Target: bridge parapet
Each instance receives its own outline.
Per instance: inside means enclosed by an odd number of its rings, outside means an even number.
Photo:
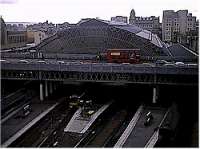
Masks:
[[[9,63],[7,64],[1,64],[1,69],[4,70],[14,70],[33,71],[53,71],[64,72],[62,71],[69,72],[94,72],[113,73],[120,73],[139,74],[163,74],[165,75],[169,74],[178,75],[198,75],[198,66],[183,66],[179,67],[167,66],[151,66],[135,65],[129,64],[131,65],[123,64],[113,64],[105,63],[77,64],[67,64],[69,65],[63,64],[15,64]]]
[[[104,82],[129,83],[146,84],[150,84],[154,85],[158,84],[175,85],[198,85],[198,67],[194,66],[188,67],[166,67],[150,66],[132,65],[96,63],[97,64],[71,64],[67,65],[59,64],[14,64],[8,63],[10,64],[2,64],[2,79],[28,80],[40,80],[63,81],[76,81],[99,82]]]

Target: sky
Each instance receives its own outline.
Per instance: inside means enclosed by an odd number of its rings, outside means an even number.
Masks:
[[[44,22],[47,20],[54,23],[64,23],[62,22],[76,23],[82,18],[95,18],[97,17],[101,19],[109,20],[113,16],[125,16],[129,17],[131,9],[134,9],[136,13],[136,16],[160,16],[160,21],[162,21],[162,14],[163,10],[173,10],[177,11],[178,10],[187,9],[195,16],[199,19],[199,10],[198,6],[200,6],[200,0],[0,0],[0,14],[3,18],[5,22]]]

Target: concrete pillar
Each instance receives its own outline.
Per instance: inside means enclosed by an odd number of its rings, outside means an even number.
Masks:
[[[48,97],[48,83],[49,82],[45,81],[45,97]]]
[[[153,96],[152,103],[157,103],[158,95],[158,88],[157,87],[153,87]]]
[[[152,102],[155,103],[157,102],[157,92],[156,87],[153,87],[153,98]]]
[[[56,90],[57,86],[57,82],[56,81],[53,85],[54,90]]]
[[[43,101],[44,100],[43,91],[43,85],[44,84],[40,83],[40,100]]]
[[[51,81],[49,84],[49,91],[51,95],[53,92],[53,83]]]

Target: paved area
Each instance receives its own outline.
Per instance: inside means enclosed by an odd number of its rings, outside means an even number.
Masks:
[[[72,147],[71,148],[75,146],[81,139],[83,136],[82,134],[80,135],[76,133],[72,133],[66,132],[68,133],[64,132],[62,136],[62,140],[61,138],[60,140],[57,147],[66,147],[64,148],[68,147]]]
[[[25,127],[27,125],[35,118],[43,112],[53,105],[53,104],[44,103],[46,104],[37,103],[33,103],[29,105],[31,105],[32,111],[27,117],[23,118],[17,117],[19,116],[21,111],[18,112],[2,124],[1,129],[1,139],[2,145],[7,140],[14,135],[19,131]]]
[[[129,123],[127,127],[117,142],[114,147],[122,147],[125,142],[134,128],[137,122],[140,117],[141,114],[143,110],[143,105],[141,105],[137,110],[132,119]]]
[[[151,137],[154,133],[154,129],[158,127],[162,120],[166,112],[166,109],[156,108],[149,107],[145,107],[143,111],[134,128],[125,142],[123,146],[124,147],[145,147],[145,146],[148,142]],[[151,125],[149,126],[144,126],[144,123],[146,119],[146,115],[150,110],[153,116],[154,117]]]
[[[124,110],[121,110],[115,113],[114,116],[110,117],[106,120],[105,124],[101,124],[100,127],[104,127],[99,129],[101,130],[98,130],[94,133],[97,133],[97,135],[93,138],[91,142],[90,143],[83,147],[106,147],[104,146],[108,144],[107,143],[111,140],[113,134],[116,134],[119,129],[121,124],[124,122],[125,118],[127,115],[127,111],[123,109]]]
[[[64,130],[66,132],[83,133],[85,133],[88,129],[93,123],[97,118],[110,104],[109,102],[108,104],[106,104],[101,107],[92,115],[90,115],[92,116],[88,118],[84,118],[81,116],[81,112],[82,110],[80,107],[77,111],[73,116],[72,118]]]

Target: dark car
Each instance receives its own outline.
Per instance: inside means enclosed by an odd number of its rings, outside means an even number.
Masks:
[[[153,118],[153,116],[151,112],[148,112],[146,115],[146,119],[144,123],[144,126],[148,126],[151,125]]]

